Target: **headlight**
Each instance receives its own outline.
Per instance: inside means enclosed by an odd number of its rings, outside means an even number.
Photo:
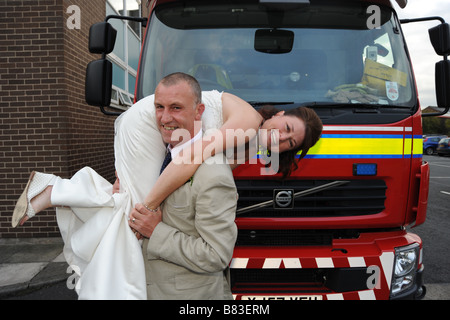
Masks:
[[[415,277],[419,255],[419,244],[412,244],[412,245],[405,247],[396,248],[395,255],[394,268],[394,272],[391,287],[391,295],[394,296],[408,289],[413,286],[415,281]]]

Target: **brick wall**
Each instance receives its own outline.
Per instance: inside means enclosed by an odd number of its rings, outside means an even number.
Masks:
[[[89,28],[95,22],[103,21],[105,17],[105,0],[1,0],[0,5],[0,194],[0,238],[13,237],[42,237],[59,236],[54,210],[48,210],[31,219],[25,226],[12,229],[10,221],[13,208],[27,181],[30,171],[35,170],[56,174],[67,179],[83,166],[90,166],[110,181],[114,181],[113,135],[113,124],[114,118],[103,115],[98,108],[86,105],[84,98],[85,69],[88,62],[100,56],[89,54],[87,47]],[[81,18],[80,29],[68,29],[66,22],[72,13],[67,13],[67,8],[71,5],[76,5],[80,8]]]
[[[69,120],[67,124],[68,154],[68,169],[71,174],[88,164],[109,180],[113,181],[114,176],[113,157],[113,137],[114,133],[113,122],[115,118],[103,115],[98,108],[86,105],[85,98],[85,73],[86,65],[92,60],[100,58],[100,55],[90,55],[88,51],[88,42],[89,28],[93,23],[103,21],[105,17],[105,0],[64,0],[63,12],[67,12],[67,6],[76,5],[80,7],[82,20],[80,30],[64,28],[64,53],[65,75],[65,87],[68,99],[65,104],[69,113]]]

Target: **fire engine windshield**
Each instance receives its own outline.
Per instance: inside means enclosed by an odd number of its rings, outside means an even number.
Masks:
[[[406,53],[405,45],[398,21],[391,8],[357,2],[313,1],[309,4],[282,5],[244,1],[223,3],[216,1],[185,3],[181,1],[158,6],[152,14],[142,57],[137,99],[153,93],[160,79],[170,73],[179,71],[188,73],[196,77],[205,91],[215,89],[232,93],[252,103],[338,105],[357,104],[361,106],[372,105],[411,111],[417,107],[409,60]]]

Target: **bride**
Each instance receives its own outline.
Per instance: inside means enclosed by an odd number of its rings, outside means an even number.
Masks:
[[[173,161],[160,175],[159,171],[166,151],[155,117],[154,94],[141,100],[116,119],[114,144],[116,174],[120,184],[112,185],[92,169],[88,167],[81,169],[70,179],[65,179],[49,174],[33,172],[13,212],[12,226],[22,225],[37,213],[49,207],[56,207],[57,220],[64,243],[64,255],[71,268],[79,276],[76,289],[80,299],[146,299],[146,286],[145,271],[140,242],[129,226],[128,215],[137,204],[141,203],[151,211],[157,211],[164,199],[192,176],[205,158],[205,152],[185,152],[178,161]],[[246,132],[245,143],[253,138],[251,132],[256,136],[260,125],[266,134],[259,137],[261,144],[276,145],[280,155],[280,171],[285,176],[296,167],[295,155],[301,150],[301,159],[319,139],[323,125],[314,111],[304,108],[295,109],[288,114],[272,109],[262,115],[241,99],[231,94],[214,91],[201,92],[198,82],[190,76],[183,73],[175,73],[164,78],[161,82],[169,83],[186,81],[206,106],[202,121],[203,132],[219,128],[222,139],[211,139],[206,136],[198,142],[202,151],[213,150],[209,155],[223,151],[230,143],[227,139],[227,129],[241,129]]]

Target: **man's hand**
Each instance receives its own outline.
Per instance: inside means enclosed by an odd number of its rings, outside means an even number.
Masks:
[[[142,237],[148,238],[152,235],[153,231],[158,223],[162,221],[162,213],[159,207],[156,212],[153,212],[144,207],[142,204],[137,204],[133,210],[131,211],[130,216],[129,225],[136,235],[138,239],[142,239]]]

